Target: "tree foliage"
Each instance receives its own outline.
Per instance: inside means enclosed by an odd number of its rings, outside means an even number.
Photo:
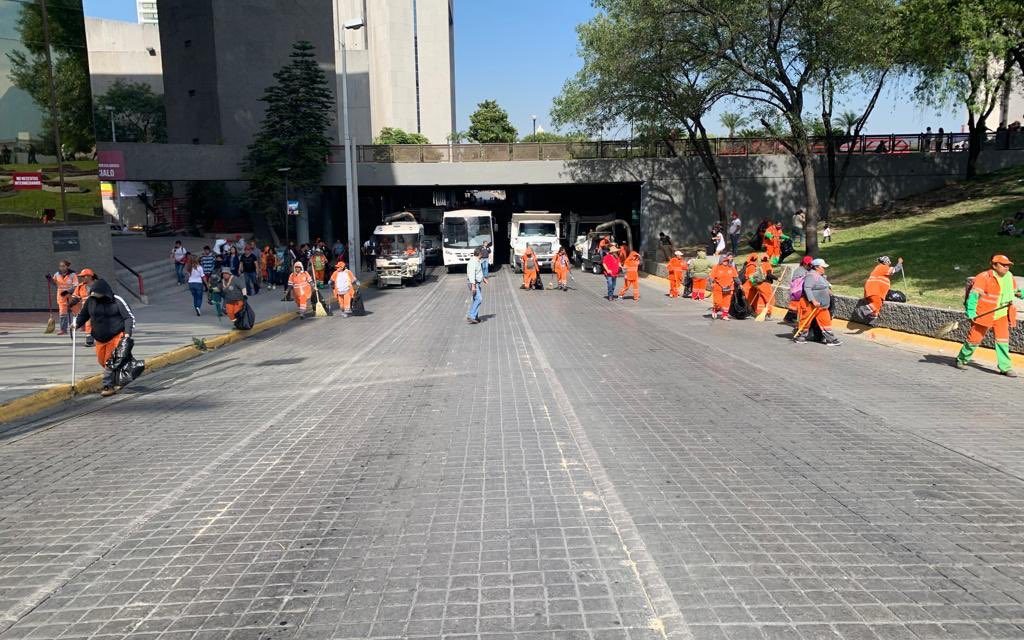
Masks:
[[[584,141],[588,138],[585,134],[581,133],[561,134],[553,132],[542,131],[535,134],[530,134],[522,137],[519,142],[528,143],[549,143],[572,142],[579,142]]]
[[[734,138],[739,130],[744,129],[750,121],[747,117],[739,113],[733,112],[723,112],[719,117],[719,121],[726,130],[728,138]]]
[[[477,109],[470,117],[470,127],[466,134],[469,140],[479,143],[511,143],[516,141],[517,131],[511,123],[507,112],[493,100],[486,100],[478,104]]]
[[[407,132],[399,128],[385,127],[382,128],[378,137],[374,140],[374,144],[381,145],[423,144],[429,144],[428,138],[424,135],[420,133],[413,133]]]
[[[47,146],[47,151],[53,151],[55,119],[58,115],[64,148],[71,152],[90,152],[95,145],[88,59],[81,0],[50,0],[47,4],[52,64],[58,114],[54,114],[51,109],[51,94],[47,71],[45,36],[41,4],[34,2],[22,3],[15,29],[25,50],[15,50],[6,54],[11,67],[10,78],[13,84],[29,94],[42,113],[43,131],[39,132]]]
[[[96,123],[97,139],[111,141],[112,135],[110,122],[112,113],[118,142],[167,143],[166,114],[162,96],[154,93],[148,83],[133,83],[118,79],[107,91],[96,99],[94,119]]]
[[[275,84],[267,88],[261,99],[267,106],[260,128],[248,150],[243,166],[244,175],[249,182],[249,198],[251,206],[267,215],[271,221],[283,221],[285,213],[281,204],[284,176],[278,169],[290,168],[287,178],[291,189],[298,193],[319,189],[331,140],[328,136],[335,104],[324,73],[316,61],[313,45],[306,40],[293,44],[289,62],[274,74]]]

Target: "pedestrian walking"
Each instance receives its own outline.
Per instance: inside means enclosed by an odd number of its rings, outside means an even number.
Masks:
[[[188,274],[187,279],[188,286],[192,295],[193,307],[197,316],[201,316],[201,309],[206,287],[206,275],[203,268],[200,264],[199,260],[196,256],[190,255],[187,263],[186,268]]]
[[[832,239],[832,230],[829,223],[825,221],[823,229],[823,243],[830,243]]]
[[[1024,289],[1016,289],[1014,277],[1010,270],[1013,263],[1006,255],[998,254],[991,257],[989,269],[974,276],[965,304],[966,317],[972,322],[970,331],[954,363],[958,369],[966,369],[979,345],[990,330],[994,333],[998,371],[1009,377],[1018,377],[1013,369],[1010,353],[1010,329],[1016,326],[1017,314],[1012,299],[1024,297]]]
[[[620,263],[614,250],[613,244],[610,251],[603,256],[602,261],[602,268],[606,279],[607,291],[607,299],[611,301],[616,299],[616,291],[617,279],[622,268]]]
[[[624,262],[625,273],[623,289],[618,294],[620,299],[624,299],[627,292],[632,289],[634,302],[638,302],[640,297],[639,282],[639,272],[641,260],[640,254],[636,251],[632,251]]]
[[[483,301],[482,288],[488,281],[484,275],[481,263],[481,249],[476,247],[470,260],[467,264],[467,283],[471,296],[471,302],[467,314],[467,323],[472,324],[480,324],[479,311]]]
[[[714,255],[722,255],[726,249],[725,239],[720,225],[716,224],[712,229],[711,242],[710,240],[709,247],[714,244]]]
[[[489,274],[490,260],[492,252],[490,241],[484,241],[484,242],[481,248],[480,262],[484,278],[488,278]]]
[[[521,288],[528,290],[532,290],[537,280],[539,270],[538,259],[531,246],[527,244],[524,252],[521,258],[523,277],[523,283]]]
[[[783,319],[783,323],[793,324],[797,323],[804,305],[803,286],[803,281],[807,274],[811,269],[811,264],[814,258],[808,254],[802,257],[800,264],[794,270],[790,279],[790,293],[787,312]]]
[[[782,241],[790,238],[784,234],[781,220],[777,220],[771,225],[767,229],[764,235],[764,250],[773,265],[777,264],[781,261]]]
[[[669,235],[663,232],[659,232],[659,255],[660,259],[667,262],[671,259],[674,251],[674,245]]]
[[[742,231],[742,222],[737,211],[733,210],[731,214],[728,230],[732,254],[737,254]]]
[[[175,241],[171,254],[171,258],[174,265],[177,283],[180,286],[186,282],[186,276],[185,271],[187,251],[183,246],[181,241]]]
[[[216,261],[216,257],[212,252],[212,251],[209,245],[203,247],[202,253],[199,257],[199,262],[203,269],[207,284],[209,284],[209,277],[216,273],[217,266]]]
[[[312,292],[312,288],[314,284],[312,277],[305,269],[301,261],[296,261],[293,266],[293,271],[290,275],[288,281],[288,288],[297,307],[297,311],[300,317],[305,315]]]
[[[803,209],[798,209],[794,214],[792,218],[792,226],[793,224],[792,237],[795,245],[804,242],[805,235],[804,228],[806,221],[806,216]]]
[[[98,362],[103,371],[101,396],[106,397],[113,395],[121,388],[115,384],[115,369],[110,366],[112,357],[123,339],[131,341],[135,326],[135,317],[130,307],[124,299],[114,294],[113,290],[105,280],[99,279],[94,282],[88,297],[74,322],[75,327],[84,327],[88,324],[91,337],[94,339],[94,346]],[[125,346],[130,351],[130,342]]]
[[[73,317],[70,303],[71,297],[78,283],[77,275],[71,270],[71,262],[65,259],[59,262],[57,271],[50,277],[56,289],[57,297],[60,329],[57,335],[67,335]]]
[[[245,288],[253,295],[258,295],[260,288],[260,257],[251,245],[245,247],[243,253],[239,258],[239,267],[245,283]]]
[[[338,260],[330,280],[343,317],[350,317],[352,310],[352,301],[358,287],[359,282],[355,274],[348,268],[344,260]]]

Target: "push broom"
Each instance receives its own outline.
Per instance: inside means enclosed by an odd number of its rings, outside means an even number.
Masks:
[[[47,274],[47,281],[48,303],[50,315],[43,334],[50,334],[54,333],[56,324],[53,309],[53,298],[52,294],[50,276]]]
[[[956,319],[941,326],[932,336],[940,339],[945,337],[954,331],[959,327],[959,323]],[[976,316],[974,319],[1008,309],[1013,304],[1012,302],[996,308]]]

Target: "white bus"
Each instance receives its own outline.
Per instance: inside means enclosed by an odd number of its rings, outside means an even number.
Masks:
[[[493,219],[492,212],[485,210],[478,210],[466,209],[444,212],[442,222],[442,252],[444,265],[451,271],[453,266],[467,264],[472,256],[474,249],[482,246],[484,242],[490,242],[493,250]]]

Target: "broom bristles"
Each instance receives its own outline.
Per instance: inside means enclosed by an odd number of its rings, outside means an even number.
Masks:
[[[958,321],[954,320],[947,323],[941,326],[933,335],[936,338],[943,338],[958,328]]]
[[[54,333],[56,324],[55,319],[51,314],[48,320],[44,333],[47,334]]]

